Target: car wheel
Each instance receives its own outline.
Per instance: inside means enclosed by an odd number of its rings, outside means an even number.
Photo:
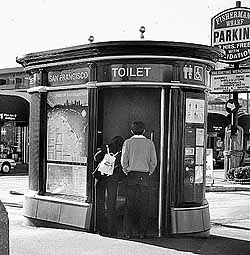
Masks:
[[[11,167],[9,163],[3,163],[1,169],[2,172],[5,173],[9,173],[11,168]]]

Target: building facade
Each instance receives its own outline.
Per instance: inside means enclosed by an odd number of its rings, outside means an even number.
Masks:
[[[29,88],[29,75],[25,73],[23,67],[18,67],[14,68],[6,68],[0,70],[0,139],[0,159],[13,159],[16,163],[21,164],[27,164],[29,161],[29,111],[30,97],[26,90]]]

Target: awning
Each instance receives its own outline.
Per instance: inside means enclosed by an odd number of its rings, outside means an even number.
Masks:
[[[27,122],[28,124],[29,118],[29,102],[23,98],[19,96],[11,95],[4,95],[0,94],[0,122],[12,121],[23,122]]]
[[[225,130],[225,127],[229,125],[230,123],[230,118],[227,117],[222,114],[214,113],[208,113],[207,127],[207,131],[210,132],[218,132],[223,134]]]

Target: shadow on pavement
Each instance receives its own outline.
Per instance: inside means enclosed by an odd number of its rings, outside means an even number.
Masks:
[[[227,224],[212,222],[211,221],[212,226],[220,226],[229,228],[238,229],[250,231],[250,229],[249,227],[236,226]],[[250,236],[250,232],[249,233],[249,238]]]
[[[246,255],[250,254],[250,242],[246,241],[213,235],[206,239],[204,238],[177,237],[171,238],[167,238],[147,239],[138,241],[138,242],[156,246],[164,248],[171,249],[182,252],[192,252],[193,254],[216,255]]]

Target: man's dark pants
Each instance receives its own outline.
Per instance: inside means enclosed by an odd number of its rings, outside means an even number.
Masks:
[[[126,204],[124,218],[124,229],[125,235],[132,237],[137,234],[141,236],[147,235],[146,234],[148,222],[148,216],[149,194],[149,178],[150,178],[148,173],[144,173],[132,171],[128,173],[127,182],[127,189]]]

